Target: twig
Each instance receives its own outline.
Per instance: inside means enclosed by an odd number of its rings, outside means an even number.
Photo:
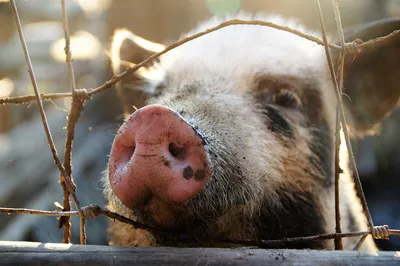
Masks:
[[[65,178],[67,187],[71,194],[78,211],[80,212],[80,207],[79,202],[74,192],[76,188],[75,184],[71,180],[65,169],[61,163],[56,149],[52,137],[44,110],[42,101],[41,101],[39,89],[37,84],[32,65],[22,29],[22,27],[15,2],[15,0],[10,0],[11,7],[13,12],[19,36],[24,53],[25,59],[28,67],[28,71],[34,90],[36,98],[37,103],[39,107],[40,113],[44,128],[48,141],[49,146],[51,150],[55,163]]]
[[[338,103],[338,108],[343,130],[348,151],[349,155],[351,169],[353,173],[352,175],[354,180],[357,193],[361,201],[365,215],[366,215],[369,227],[372,233],[373,232],[374,226],[372,218],[365,198],[357,169],[348,131],[342,102],[340,90],[337,81],[328,44],[327,39],[326,32],[319,0],[315,0],[315,3],[319,20],[320,21],[323,39],[325,43],[325,50],[332,81],[334,84],[334,86]]]

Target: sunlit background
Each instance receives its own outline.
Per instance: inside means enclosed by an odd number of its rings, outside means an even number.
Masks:
[[[78,88],[93,88],[101,84],[111,76],[110,66],[108,58],[111,37],[114,30],[123,27],[146,39],[160,43],[170,43],[201,21],[213,15],[225,15],[244,10],[255,12],[273,13],[294,18],[314,30],[319,31],[319,27],[313,1],[282,0],[71,0],[68,3],[68,17],[71,36],[71,46]],[[22,207],[47,210],[54,209],[53,201],[62,201],[62,195],[58,180],[59,176],[47,144],[36,104],[0,106],[0,207]],[[92,203],[100,205],[105,203],[101,193],[100,177],[107,164],[107,155],[115,132],[122,119],[122,107],[113,89],[109,90],[88,102],[77,126],[73,152],[73,175],[78,186],[78,196],[83,206]],[[355,151],[367,198],[376,224],[388,224],[394,228],[400,228],[400,195],[399,191],[400,157],[400,111],[396,110],[383,124],[381,134],[355,143]],[[64,39],[61,19],[60,0],[18,0],[17,3],[34,69],[41,92],[50,93],[70,91],[64,51]],[[19,40],[8,3],[0,2],[0,97],[19,96],[33,93]],[[9,216],[0,214],[0,240],[23,240],[47,242],[61,242],[63,231],[57,228],[56,218],[46,218],[27,215]],[[340,0],[343,25],[349,29],[377,19],[400,16],[400,0],[381,0]],[[70,103],[70,99],[58,99],[45,103],[50,126],[59,154],[63,154],[66,118]],[[88,221],[88,244],[106,244],[106,219],[99,218]],[[336,28],[330,0],[322,0],[322,5],[329,32],[335,37]],[[390,242],[378,242],[382,249],[400,249],[400,238],[392,237]],[[73,218],[73,243],[79,243],[78,221]]]

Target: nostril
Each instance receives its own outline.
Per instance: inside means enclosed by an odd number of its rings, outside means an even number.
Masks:
[[[114,148],[114,155],[110,155],[110,173],[115,173],[121,171],[125,171],[126,167],[127,167],[129,162],[132,158],[134,155],[136,148],[135,146],[131,147],[123,145],[115,145]]]
[[[131,147],[127,147],[126,145],[125,150],[125,151],[123,155],[124,159],[123,161],[126,163],[131,159],[135,152],[136,147],[135,146]]]
[[[170,143],[169,146],[169,151],[172,156],[179,159],[183,157],[184,155],[184,148],[181,148],[174,144],[175,143]]]

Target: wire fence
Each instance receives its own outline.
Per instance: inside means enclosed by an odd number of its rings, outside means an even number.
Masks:
[[[348,133],[342,100],[343,72],[345,55],[351,54],[356,55],[361,49],[386,40],[400,34],[400,30],[395,31],[388,35],[364,42],[357,40],[346,44],[341,23],[339,4],[339,0],[332,0],[337,28],[340,39],[340,45],[328,43],[326,31],[319,0],[315,0],[315,5],[321,27],[322,39],[309,35],[288,27],[264,21],[254,20],[249,21],[239,20],[230,20],[211,28],[180,40],[161,51],[152,55],[140,63],[129,67],[123,72],[114,76],[103,84],[93,89],[77,89],[71,55],[67,15],[65,7],[65,0],[61,0],[62,19],[65,38],[65,52],[70,82],[71,92],[46,94],[41,93],[37,84],[23,32],[15,0],[9,0],[11,5],[29,73],[34,90],[34,95],[0,98],[0,105],[11,104],[23,104],[36,101],[39,107],[40,113],[48,143],[53,156],[54,161],[60,172],[59,180],[64,193],[63,204],[55,202],[58,211],[48,211],[17,208],[0,208],[0,212],[10,214],[27,214],[43,216],[54,216],[59,217],[59,226],[64,228],[63,243],[70,243],[71,231],[70,216],[80,216],[80,243],[86,245],[85,219],[103,215],[131,225],[135,228],[143,229],[163,234],[172,234],[180,240],[185,241],[191,239],[187,235],[152,227],[133,220],[95,205],[91,205],[82,207],[75,193],[77,188],[73,180],[71,160],[75,126],[86,102],[94,95],[102,92],[110,88],[127,76],[158,57],[183,44],[207,34],[232,25],[254,25],[270,27],[297,35],[325,47],[325,51],[332,81],[335,89],[337,101],[335,165],[335,205],[336,229],[335,233],[281,239],[277,240],[258,240],[212,239],[217,242],[264,247],[275,247],[282,244],[295,243],[328,239],[334,239],[336,250],[343,249],[341,241],[343,237],[361,236],[353,250],[359,249],[368,235],[376,239],[388,239],[389,235],[400,235],[400,230],[389,229],[387,225],[375,226],[367,205],[358,173]],[[357,194],[360,198],[364,213],[367,219],[369,230],[341,233],[339,202],[339,132],[342,128],[349,154],[350,164]],[[64,152],[64,161],[61,162],[53,141],[43,106],[43,100],[72,97],[71,107],[68,114],[67,131]],[[330,48],[340,52],[337,73],[335,73]],[[76,211],[71,210],[71,203],[75,205]]]

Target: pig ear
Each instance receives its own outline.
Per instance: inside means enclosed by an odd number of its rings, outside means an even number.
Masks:
[[[154,53],[161,51],[166,47],[161,44],[152,42],[140,37],[125,29],[115,30],[111,47],[111,57],[112,67],[114,74],[119,74],[125,71],[127,67],[132,66],[141,62]],[[125,77],[117,84],[117,93],[123,106],[125,113],[130,113],[134,111],[136,107],[141,107],[144,103],[145,97],[143,97],[143,93],[146,87],[144,84],[151,79],[155,78],[151,63],[150,64],[141,68],[137,71]]]
[[[385,40],[365,47],[356,55],[347,55],[345,60],[343,85],[344,91],[349,97],[343,97],[343,101],[347,110],[350,114],[349,119],[349,125],[353,135],[360,136],[372,133],[377,127],[379,122],[389,115],[399,102],[400,92],[400,34],[398,33]],[[359,39],[366,41],[387,35],[400,28],[400,19],[388,19],[368,24],[356,31],[351,32],[345,36],[346,42],[350,42],[354,40]]]

